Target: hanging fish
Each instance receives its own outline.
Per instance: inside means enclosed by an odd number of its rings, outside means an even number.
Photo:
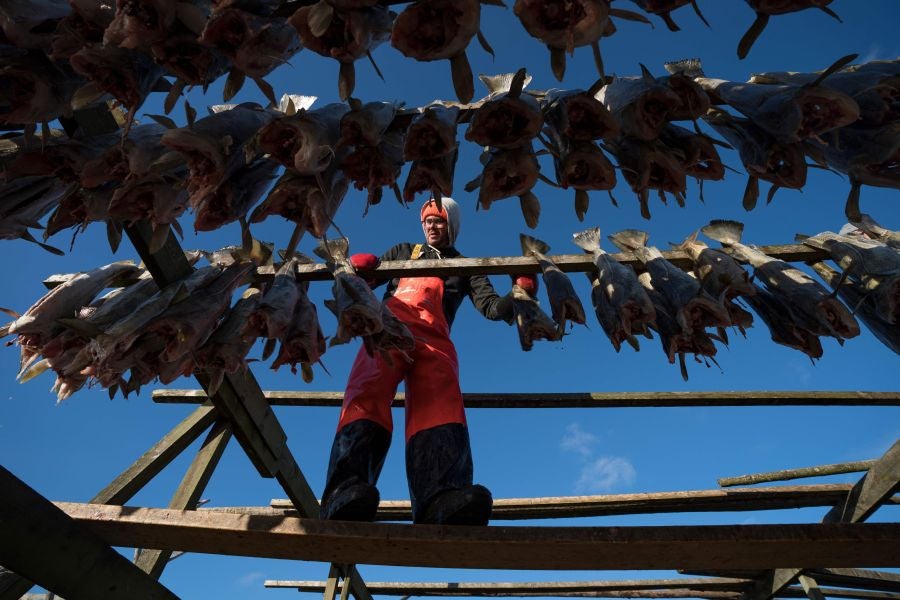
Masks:
[[[479,30],[481,0],[421,0],[411,3],[396,17],[391,34],[391,44],[405,56],[419,61],[450,60],[451,74],[455,92],[460,103],[470,103],[474,94],[472,71],[465,50],[472,38],[477,34],[483,40]]]
[[[539,165],[530,143],[519,148],[491,150],[482,154],[483,173],[467,184],[464,189],[469,192],[479,187],[478,206],[487,210],[494,201],[513,196],[518,196],[526,224],[531,228],[536,228],[540,213],[540,203],[531,190],[537,181],[539,174]]]
[[[594,97],[605,81],[601,80],[588,90],[549,90],[541,102],[546,125],[554,128],[559,135],[572,140],[587,141],[603,138],[613,140],[619,136],[620,130],[618,123],[602,103]]]
[[[852,222],[855,226],[864,231],[867,236],[871,238],[879,241],[893,248],[900,250],[900,232],[888,229],[881,226],[868,214],[862,213],[858,221]]]
[[[340,136],[340,120],[350,109],[345,103],[332,103],[315,110],[300,109],[294,114],[276,119],[260,130],[257,137],[259,150],[269,155],[271,159],[304,175],[312,175],[322,172],[332,163]]]
[[[303,46],[316,53],[339,61],[340,65],[338,88],[340,98],[345,101],[352,95],[355,85],[355,75],[354,62],[363,56],[368,56],[371,60],[371,51],[391,37],[391,29],[395,15],[385,7],[376,5],[367,7],[342,10],[321,1],[315,5],[298,8],[289,20],[299,33]]]
[[[402,193],[405,203],[411,203],[418,192],[427,192],[439,204],[442,197],[452,197],[455,168],[458,156],[458,150],[454,150],[446,154],[433,158],[425,158],[412,161]]]
[[[541,308],[536,299],[514,282],[510,293],[513,304],[514,317],[521,347],[523,351],[530,351],[533,347],[534,341],[542,340],[554,341],[558,339],[558,326]]]
[[[632,190],[638,197],[642,217],[649,220],[651,216],[649,208],[649,190],[653,189],[657,190],[660,200],[666,204],[665,192],[673,194],[680,206],[684,206],[684,196],[686,189],[686,176],[684,167],[667,147],[658,142],[648,142],[627,137],[623,137],[606,145],[618,161],[620,169]]]
[[[460,113],[459,106],[448,106],[438,103],[432,103],[422,109],[420,113],[413,117],[406,132],[403,151],[405,161],[414,161],[426,159],[432,159],[454,153],[458,146],[456,128]]]
[[[690,4],[701,21],[708,27],[711,27],[702,14],[695,0],[631,0],[636,4],[641,7],[645,12],[659,16],[665,23],[670,31],[680,31],[680,27],[675,23],[670,14],[673,11],[683,6]]]
[[[753,284],[756,290],[755,294],[746,297],[745,301],[765,323],[769,330],[772,341],[778,344],[801,351],[814,360],[820,358],[823,354],[823,350],[819,336],[800,325],[796,322],[788,305],[776,296],[765,289]]]
[[[565,330],[566,320],[583,325],[586,321],[583,307],[571,282],[566,274],[562,272],[556,264],[545,255],[551,248],[542,241],[526,234],[520,234],[520,239],[523,256],[531,256],[536,259],[541,268],[543,278],[551,306],[553,320],[557,323],[557,338],[561,338]]]
[[[532,80],[523,67],[513,74],[505,74],[493,76],[480,75],[479,78],[489,90],[489,96],[475,111],[464,137],[482,146],[489,146],[499,148],[515,148],[529,142],[539,133],[543,122],[543,116],[540,106],[534,97],[523,92],[524,87]]]
[[[840,17],[828,7],[832,0],[745,0],[756,13],[756,19],[741,39],[738,45],[737,52],[738,56],[741,60],[747,56],[752,46],[766,27],[771,16],[790,13],[816,7],[841,23]]]

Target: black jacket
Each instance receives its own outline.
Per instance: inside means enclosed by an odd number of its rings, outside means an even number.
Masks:
[[[513,317],[512,300],[507,296],[499,296],[486,276],[475,275],[473,276],[452,276],[444,278],[443,311],[448,324],[451,328],[457,310],[465,297],[470,297],[476,309],[489,320],[504,320],[511,323]],[[460,253],[453,247],[444,248],[439,251],[426,244],[422,244],[419,259],[461,258]],[[381,260],[410,260],[415,244],[402,243],[393,247],[382,255]],[[389,283],[383,299],[391,297],[397,289],[399,278],[393,278]]]

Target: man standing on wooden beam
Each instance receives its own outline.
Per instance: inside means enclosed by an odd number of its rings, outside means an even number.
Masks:
[[[490,320],[513,322],[512,299],[498,295],[486,276],[452,276],[444,278],[432,277],[396,278],[390,281],[385,295],[386,306],[409,328],[417,343],[409,362],[398,352],[390,364],[377,353],[372,357],[361,347],[351,370],[331,455],[321,505],[322,519],[373,521],[380,498],[375,486],[390,444],[392,427],[391,404],[401,379],[406,381],[406,466],[414,523],[487,525],[493,505],[490,490],[473,482],[473,465],[460,385],[457,353],[448,333],[462,300],[468,295],[478,311]],[[459,204],[446,196],[439,207],[433,199],[426,202],[420,212],[425,244],[398,243],[380,258],[386,260],[444,259],[461,257],[454,245],[460,230]],[[371,254],[356,254],[349,258],[361,276],[378,265],[379,258]],[[538,286],[535,275],[519,276],[514,282],[533,295]]]

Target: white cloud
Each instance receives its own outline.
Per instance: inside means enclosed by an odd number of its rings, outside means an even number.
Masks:
[[[256,586],[265,576],[264,572],[257,571],[253,571],[244,575],[237,579],[237,583],[241,586],[246,587]]]
[[[620,457],[602,457],[592,461],[583,467],[581,474],[574,487],[576,493],[600,493],[609,492],[617,488],[627,487],[633,484],[636,478],[636,470],[627,458]]]
[[[593,448],[600,440],[594,435],[585,431],[576,423],[572,423],[566,429],[566,431],[560,443],[560,448],[564,450],[574,452],[586,459],[593,455]]]

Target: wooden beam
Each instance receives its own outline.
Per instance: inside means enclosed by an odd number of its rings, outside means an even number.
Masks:
[[[867,591],[852,589],[831,588],[821,587],[818,589],[823,597],[827,598],[845,598],[855,600],[900,600],[900,594],[876,591]],[[807,598],[809,597],[802,587],[790,587],[782,591],[777,597],[782,598]]]
[[[92,498],[91,502],[101,504],[122,504],[128,501],[154,477],[158,474],[215,422],[218,410],[210,403],[205,401],[204,405],[199,407],[174,428],[101,491]]]
[[[225,374],[217,391],[210,399],[213,404],[230,423],[234,435],[251,461],[263,477],[275,477],[298,511],[305,516],[318,517],[319,505],[315,496],[286,443],[287,436],[273,412],[252,372],[246,370],[233,374]],[[151,227],[143,221],[125,227],[126,233],[160,288],[185,278],[192,270],[171,229],[164,245],[155,253],[150,253]],[[352,590],[357,600],[372,600],[362,580],[352,566],[347,568],[348,575],[352,575]],[[204,390],[210,390],[210,378],[206,373],[197,371],[193,374]]]
[[[0,600],[18,600],[32,588],[35,583],[0,565]]]
[[[809,600],[825,600],[825,597],[817,582],[813,578],[808,575],[800,574],[798,580],[804,592]]]
[[[189,467],[169,504],[169,508],[176,509],[195,509],[231,437],[231,433],[227,422],[219,421],[212,429]],[[145,572],[155,579],[159,579],[167,563],[171,557],[171,551],[148,549],[141,552],[135,564]]]
[[[585,496],[494,499],[491,521],[533,519],[568,518],[636,514],[652,514],[682,512],[704,512],[770,510],[819,506],[833,506],[843,500],[852,487],[852,484],[822,484],[806,486],[785,486],[758,488],[739,488],[727,490],[706,490]],[[299,516],[287,499],[273,499],[269,507],[211,507],[204,510],[275,516]],[[387,500],[380,503],[375,519],[381,521],[411,521],[410,501]],[[900,497],[894,497],[890,503],[900,505]]]
[[[751,485],[759,483],[788,480],[811,477],[867,471],[875,462],[875,460],[860,461],[816,466],[784,470],[717,479],[717,483],[723,487],[727,487],[739,485]]]
[[[846,503],[835,507],[824,518],[824,522],[837,522],[854,523],[866,520],[878,507],[882,503],[900,487],[900,440],[897,440],[886,453],[871,466],[862,478],[848,495]]]
[[[465,393],[462,397],[467,408],[605,408],[658,407],[737,406],[900,406],[900,392],[844,391],[722,391],[718,392],[601,392],[567,393]],[[344,392],[265,391],[264,395],[271,406],[341,406]],[[152,392],[153,401],[159,403],[194,404],[206,401],[208,395],[202,390],[157,389]],[[405,394],[397,393],[391,406],[402,407],[405,403]]]
[[[900,592],[900,574],[889,572],[858,569],[847,569],[824,568],[808,570],[821,584],[835,586],[892,592]]]
[[[583,593],[666,590],[711,591],[740,591],[753,582],[743,579],[724,579],[716,578],[686,579],[584,581],[536,582],[395,582],[369,582],[368,587],[371,593],[378,595],[399,596],[484,596],[490,597],[543,595],[552,597]],[[266,580],[264,586],[270,588],[292,588],[302,592],[321,593],[325,588],[327,581],[306,581]]]
[[[20,575],[53,592],[71,600],[95,598],[131,600],[135,598],[175,600],[177,596],[132,564],[84,524],[74,520],[0,465],[0,540],[0,564]]]
[[[378,267],[371,271],[371,276],[379,281],[398,277],[412,277],[431,276],[438,277],[457,276],[519,274],[540,273],[540,267],[533,258],[521,256],[503,256],[499,257],[459,258],[432,260],[382,261]],[[801,244],[760,246],[760,250],[773,257],[789,262],[803,262],[829,259],[829,252]],[[590,253],[553,255],[549,257],[563,272],[593,272],[597,269]],[[326,281],[332,279],[332,275],[323,262],[298,266],[297,279],[303,281]],[[677,266],[685,270],[693,268],[692,260],[681,250],[662,251],[663,256]],[[638,273],[644,270],[641,262],[631,253],[610,253],[613,259],[632,266]],[[271,266],[262,266],[257,269],[256,277],[257,281],[269,281],[274,277],[275,269]],[[51,287],[67,280],[72,274],[55,274],[43,281],[46,286]]]
[[[851,567],[900,565],[900,523],[855,524],[823,524],[731,525],[664,527],[465,527],[363,523],[280,517],[247,516],[225,513],[67,503],[56,505],[113,545],[207,553],[328,562],[340,564],[374,564],[449,568],[578,570],[582,569],[769,568],[786,565]]]

